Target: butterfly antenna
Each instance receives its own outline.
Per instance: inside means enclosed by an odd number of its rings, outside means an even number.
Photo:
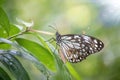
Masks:
[[[56,28],[51,25],[48,26],[50,27],[56,31],[58,31],[57,28],[56,26]]]

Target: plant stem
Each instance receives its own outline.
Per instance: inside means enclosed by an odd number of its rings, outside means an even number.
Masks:
[[[26,28],[26,30],[14,35],[9,37],[8,40],[9,40],[15,37],[22,35],[27,32],[33,32],[40,33],[48,35],[55,35],[53,33],[44,31],[35,30],[30,28]]]
[[[41,31],[32,29],[29,31],[33,32],[42,33],[43,34],[50,35],[54,35],[54,33],[43,31]]]
[[[11,36],[7,39],[9,40],[13,38],[16,37],[25,33],[25,31],[21,32],[12,36]]]

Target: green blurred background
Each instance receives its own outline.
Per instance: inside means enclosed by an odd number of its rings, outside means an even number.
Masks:
[[[4,9],[12,22],[16,24],[16,18],[19,18],[28,22],[31,18],[34,22],[34,29],[42,30],[55,33],[54,29],[49,28],[48,25],[52,25],[58,29],[61,34],[65,34],[69,33],[74,34],[82,34],[83,30],[88,35],[90,35],[96,37],[100,39],[104,42],[105,46],[103,50],[100,52],[94,55],[87,57],[87,59],[81,62],[76,64],[72,64],[72,65],[78,73],[82,80],[120,80],[120,10],[120,0],[71,0],[5,0],[3,6]],[[50,38],[52,36],[40,35],[43,36],[46,40]]]

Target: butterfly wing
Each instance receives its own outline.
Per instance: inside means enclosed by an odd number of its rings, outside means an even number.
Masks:
[[[103,42],[98,39],[91,36],[83,35],[72,35],[68,34],[70,35],[61,35],[61,42],[59,43],[60,47],[61,53],[63,53],[63,54],[68,61],[71,62],[75,63],[83,60],[86,59],[87,56],[93,53],[99,52],[104,46]]]

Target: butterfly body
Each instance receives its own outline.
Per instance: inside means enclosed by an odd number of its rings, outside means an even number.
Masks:
[[[66,59],[70,62],[75,63],[79,62],[85,59],[86,59],[87,56],[94,53],[99,52],[104,46],[103,42],[100,40],[91,36],[85,35],[81,34],[83,35],[76,34],[72,34],[62,35],[57,32],[56,33],[56,39],[57,43],[60,47],[60,49],[59,49],[62,54],[64,55],[65,59]]]

